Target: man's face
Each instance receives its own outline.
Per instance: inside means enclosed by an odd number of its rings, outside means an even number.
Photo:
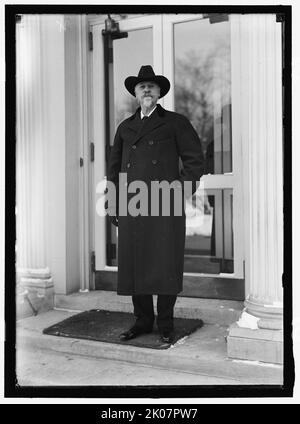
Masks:
[[[148,81],[144,81],[139,83],[135,86],[135,92],[138,102],[141,106],[142,107],[150,108],[155,106],[159,98],[160,94],[160,88],[156,83]]]

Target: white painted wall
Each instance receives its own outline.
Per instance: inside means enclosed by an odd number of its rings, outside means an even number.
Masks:
[[[48,187],[49,193],[47,205],[48,215],[48,223],[47,227],[48,237],[48,260],[55,287],[55,292],[60,293],[66,293],[67,289],[67,264],[66,257],[67,253],[66,238],[66,169],[65,165],[66,159],[65,126],[65,50],[64,39],[65,35],[63,29],[64,17],[59,15],[41,15],[42,41],[43,50],[44,54],[43,58],[42,71],[44,78],[45,114],[47,118],[46,123],[46,128],[48,167]]]

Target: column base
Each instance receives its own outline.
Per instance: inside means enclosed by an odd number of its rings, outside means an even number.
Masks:
[[[262,329],[277,330],[283,330],[283,307],[281,302],[277,302],[276,306],[273,304],[262,304],[250,299],[248,299],[244,302],[245,306],[245,311],[252,316],[257,318],[257,326]]]
[[[253,329],[242,327],[240,327],[235,323],[229,327],[229,334],[227,338],[227,353],[229,358],[236,359],[259,361],[264,362],[278,364],[283,364],[283,330],[273,330],[257,328],[258,329]]]
[[[28,273],[26,278],[21,272],[18,276],[18,281],[16,297],[16,305],[17,319],[39,314],[40,313],[45,312],[54,308],[54,286],[53,281],[49,274],[45,274],[36,272],[35,276],[32,277],[33,273]]]

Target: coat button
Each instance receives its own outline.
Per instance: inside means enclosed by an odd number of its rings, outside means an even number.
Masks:
[[[136,145],[134,145],[136,144],[132,145],[132,149],[136,149]]]
[[[127,168],[130,168],[131,164],[129,163],[127,163]]]
[[[153,159],[152,162],[152,164],[156,165],[157,164],[157,160],[155,159]]]
[[[153,140],[151,140],[147,143],[149,143],[149,145],[153,145]]]

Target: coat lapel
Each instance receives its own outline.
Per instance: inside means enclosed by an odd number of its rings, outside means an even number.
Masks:
[[[131,144],[132,145],[136,143],[144,136],[158,127],[165,124],[163,109],[160,105],[157,105],[157,108],[145,122],[141,124],[140,115],[140,107],[136,112],[128,126],[136,132],[136,134],[133,138]]]

